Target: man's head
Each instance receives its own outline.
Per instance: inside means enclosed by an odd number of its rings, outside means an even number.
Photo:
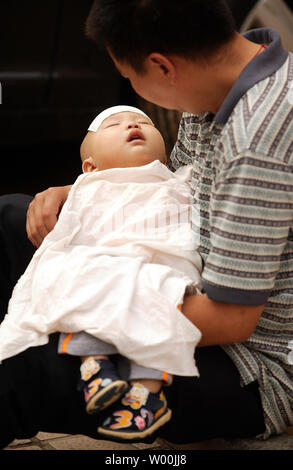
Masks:
[[[214,54],[220,48],[231,39],[235,31],[235,24],[230,10],[224,0],[99,0],[95,0],[86,24],[86,34],[98,44],[103,45],[108,49],[112,56],[121,63],[125,62],[129,65],[138,73],[143,73],[145,60],[148,55],[155,52],[165,55],[170,53],[195,60],[205,58]]]
[[[155,127],[149,117],[137,108],[120,106],[116,106],[104,111],[99,115],[95,119],[89,127],[89,131],[82,143],[81,148],[82,167],[84,172],[98,171],[113,168],[119,168],[140,166],[148,164],[155,160],[159,160],[165,164],[167,160],[165,146],[163,138],[160,133]]]
[[[220,57],[225,59],[226,53],[231,51],[230,45],[236,34],[232,15],[224,0],[95,0],[86,24],[86,34],[99,45],[107,49],[121,75],[129,79],[136,93],[148,101],[165,108],[192,112],[213,111],[210,96],[215,88],[213,81],[215,71],[210,69],[211,64],[217,64]]]

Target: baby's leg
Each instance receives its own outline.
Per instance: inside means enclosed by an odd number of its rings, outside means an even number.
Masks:
[[[58,353],[63,354],[67,354],[81,357],[85,356],[104,355],[110,355],[117,354],[117,350],[115,346],[100,340],[97,338],[85,332],[81,332],[73,334],[72,333],[68,334],[62,333],[59,340],[58,347]]]
[[[67,335],[62,334],[59,343],[59,352],[81,357],[81,377],[79,389],[83,391],[86,404],[86,411],[90,414],[95,414],[109,406],[117,400],[128,390],[129,386],[125,380],[122,380],[110,358],[112,354],[117,354],[116,348],[112,345],[104,342],[84,332]]]
[[[81,387],[83,391],[86,404],[86,411],[90,414],[95,414],[109,406],[123,396],[129,387],[128,383],[120,378],[113,363],[107,356],[100,355],[98,356],[93,356],[83,357],[83,361],[80,369],[81,371]]]
[[[152,393],[158,393],[161,389],[163,385],[170,385],[172,382],[173,376],[163,371],[160,371],[156,369],[146,368],[137,364],[133,362],[130,362],[130,366],[129,379],[131,384],[140,383],[145,387]]]
[[[84,363],[87,359],[92,358],[96,360],[100,359],[104,359],[109,360],[109,356],[107,355],[102,354],[98,355],[92,355],[82,356],[81,358],[81,362]]]
[[[139,383],[141,384],[152,393],[158,393],[161,389],[163,384],[162,380],[150,379],[138,379],[136,380],[132,380],[131,383],[133,385],[137,383]]]

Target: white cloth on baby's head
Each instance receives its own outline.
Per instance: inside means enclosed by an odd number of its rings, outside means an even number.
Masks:
[[[112,115],[117,114],[123,112],[131,112],[135,113],[140,114],[146,117],[152,122],[150,118],[141,110],[132,106],[118,105],[119,106],[114,106],[107,109],[102,112],[93,120],[88,129],[90,131],[97,132],[98,128],[99,128],[103,121]]]

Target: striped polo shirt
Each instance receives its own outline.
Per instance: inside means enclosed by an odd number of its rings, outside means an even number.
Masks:
[[[242,305],[266,305],[253,335],[246,342],[221,346],[232,359],[240,372],[242,386],[258,380],[261,394],[266,430],[260,439],[283,432],[287,426],[293,424],[293,364],[290,346],[293,336],[293,234],[292,229],[293,207],[293,55],[283,48],[280,37],[274,30],[266,28],[250,31],[244,36],[258,44],[267,44],[267,49],[251,61],[242,72],[217,114],[203,113],[199,115],[184,113],[181,120],[177,142],[171,155],[171,163],[174,170],[185,164],[193,164],[192,194],[193,202],[200,206],[200,251],[204,263],[203,274],[203,289],[211,300]]]

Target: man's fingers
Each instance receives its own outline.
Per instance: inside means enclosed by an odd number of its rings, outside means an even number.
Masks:
[[[30,203],[27,215],[27,229],[28,237],[33,244],[38,247],[41,243],[44,237],[47,235],[48,231],[44,223],[42,215],[42,210],[44,202],[42,193],[35,195],[34,200]]]
[[[42,239],[40,235],[37,232],[35,228],[32,224],[30,220],[27,217],[26,228],[28,238],[33,245],[38,249],[42,242]]]
[[[56,187],[50,188],[40,193],[38,193],[30,204],[28,209],[27,216],[26,228],[29,239],[34,246],[39,247],[43,240],[54,227],[57,221],[61,209],[67,198],[71,186],[67,186],[63,187]]]
[[[57,217],[60,211],[60,209],[63,203],[60,197],[59,193],[53,192],[48,188],[46,197],[41,204],[36,207],[36,214],[37,228],[40,234],[46,236],[54,227],[57,221]]]
[[[27,232],[29,240],[33,243],[34,246],[39,247],[43,240],[46,236],[52,229],[56,223],[57,217],[52,216],[48,211],[51,210],[46,207],[46,192],[42,192],[44,193],[39,193],[35,196],[34,200],[30,203],[27,215]]]

